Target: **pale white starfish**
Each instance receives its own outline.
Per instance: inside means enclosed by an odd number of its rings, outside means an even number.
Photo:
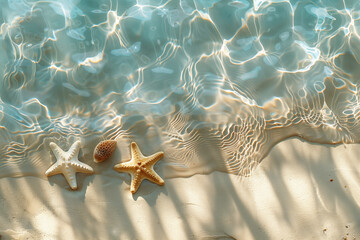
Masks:
[[[73,190],[77,189],[76,172],[87,173],[92,173],[94,172],[92,168],[86,164],[79,161],[78,156],[80,149],[81,144],[80,141],[76,141],[67,152],[65,152],[53,142],[50,143],[50,146],[57,160],[45,173],[46,176],[50,176],[59,174],[63,174],[70,186]]]

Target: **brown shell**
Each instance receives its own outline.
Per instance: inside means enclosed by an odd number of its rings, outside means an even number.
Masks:
[[[95,147],[94,152],[94,162],[95,162],[99,163],[104,161],[111,157],[112,154],[116,148],[117,141],[113,140],[104,140],[106,141],[102,141]]]

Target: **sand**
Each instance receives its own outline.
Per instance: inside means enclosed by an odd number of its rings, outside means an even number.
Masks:
[[[15,178],[1,178],[0,183],[0,233],[3,239],[247,239],[360,239],[360,173],[357,166],[360,149],[358,144],[333,146],[308,143],[298,139],[289,139],[276,145],[251,176],[242,178],[217,171],[207,175],[197,174],[187,178],[165,178],[165,186],[160,186],[144,181],[134,196],[129,191],[130,177],[126,174],[97,174],[79,179],[81,188],[77,191],[68,190],[65,179],[60,175],[52,181],[30,176]]]

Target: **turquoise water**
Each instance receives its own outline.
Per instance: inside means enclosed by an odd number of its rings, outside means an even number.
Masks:
[[[360,36],[360,2],[356,0],[298,1],[293,0],[253,1],[186,0],[170,1],[157,0],[91,1],[50,1],[0,0],[0,31],[0,177],[34,176],[43,177],[46,169],[55,161],[49,147],[49,142],[55,142],[65,150],[77,139],[82,143],[80,160],[96,167],[92,160],[92,152],[98,142],[105,139],[118,139],[120,149],[114,164],[124,157],[131,141],[136,141],[147,155],[160,150],[165,152],[165,159],[161,163],[164,177],[185,176],[217,170],[246,175],[252,171],[276,143],[295,135],[309,141],[325,144],[350,143],[360,142],[359,114]]]

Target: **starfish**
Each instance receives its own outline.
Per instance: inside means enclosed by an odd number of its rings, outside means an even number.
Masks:
[[[47,177],[55,175],[62,173],[72,189],[74,190],[77,189],[76,172],[87,173],[92,173],[94,172],[92,168],[86,164],[81,162],[77,159],[79,154],[80,146],[80,141],[76,141],[67,152],[65,152],[53,142],[50,143],[50,146],[57,160],[45,173]]]
[[[131,159],[126,162],[120,163],[114,166],[114,169],[119,172],[126,172],[130,174],[132,179],[131,184],[130,190],[133,195],[138,189],[142,181],[146,179],[159,185],[164,185],[164,180],[155,172],[153,168],[154,164],[164,156],[164,152],[159,152],[154,154],[150,156],[143,156],[138,146],[135,142],[131,142]]]

